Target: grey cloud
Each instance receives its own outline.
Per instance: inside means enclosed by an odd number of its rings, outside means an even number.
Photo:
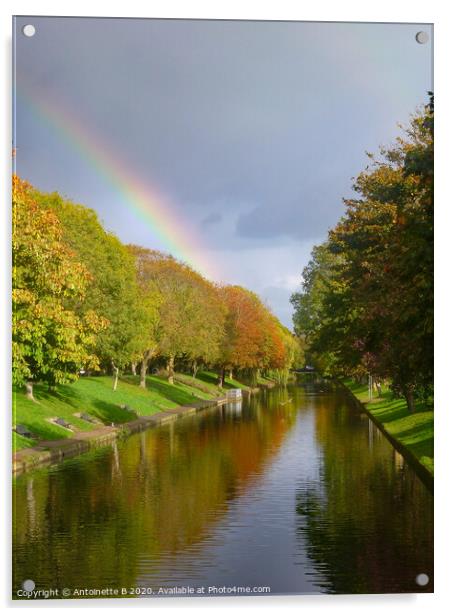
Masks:
[[[293,325],[292,322],[293,307],[290,303],[290,298],[293,292],[287,289],[273,286],[270,286],[263,289],[261,293],[262,299],[271,307],[277,307],[277,316],[285,326],[291,329]]]
[[[210,226],[215,224],[221,222],[223,218],[221,214],[217,212],[212,212],[214,213],[209,214],[202,220],[202,224],[205,226]]]
[[[268,239],[286,237],[302,241],[325,236],[328,229],[335,224],[343,211],[343,202],[339,195],[329,194],[322,190],[313,189],[306,194],[301,195],[296,199],[283,203],[275,202],[259,206],[239,217],[236,226],[236,232],[239,237],[259,239]]]
[[[300,255],[304,241],[322,238],[343,212],[342,197],[348,196],[352,178],[368,163],[364,153],[394,139],[397,121],[404,122],[431,88],[431,56],[428,46],[418,46],[414,39],[418,24],[383,24],[124,19],[32,17],[38,33],[29,40],[20,34],[20,28],[32,18],[20,16],[17,20],[16,70],[18,84],[70,115],[139,179],[151,185],[170,205],[171,214],[183,224],[186,219],[197,229],[214,256],[234,252],[234,267],[230,271],[231,280],[243,273],[246,254],[258,271],[267,273],[269,262],[280,245],[291,254],[280,267],[281,271],[294,263],[301,271]],[[17,172],[42,189],[58,191],[97,210],[107,227],[129,242],[162,248],[161,239],[136,221],[126,201],[95,167],[53,128],[36,118],[24,96],[19,95],[17,107]],[[287,295],[270,291],[274,307],[286,311]],[[250,275],[248,285],[256,288]]]

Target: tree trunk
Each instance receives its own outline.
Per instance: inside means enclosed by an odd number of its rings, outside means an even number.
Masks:
[[[115,365],[113,361],[112,360],[112,365],[114,373],[114,378],[113,391],[116,391],[118,383],[119,372],[119,368],[116,366]]]
[[[196,378],[197,373],[198,369],[198,365],[196,360],[194,360],[192,367],[193,378]]]
[[[225,371],[224,367],[222,367],[218,376],[218,385],[219,387],[223,387],[224,385]]]
[[[170,355],[168,363],[168,381],[172,386],[174,383],[174,355]]]
[[[136,362],[132,362],[131,365],[131,369],[132,375],[136,376],[136,370],[137,364]]]
[[[144,353],[140,368],[140,384],[139,384],[141,388],[146,389],[146,378],[148,366],[149,361],[152,355],[152,352],[153,351],[149,350]]]
[[[228,378],[232,380],[233,378],[233,370],[232,367],[229,371],[229,373]]]
[[[35,403],[35,399],[33,393],[33,382],[29,381],[27,382],[26,383],[26,395],[27,399],[31,400]]]
[[[407,403],[408,411],[411,413],[415,413],[414,392],[412,388],[407,388],[405,391],[404,397],[405,397]]]

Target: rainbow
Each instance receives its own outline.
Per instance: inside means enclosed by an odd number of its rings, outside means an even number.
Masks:
[[[113,151],[102,141],[101,137],[81,122],[69,109],[67,105],[56,105],[37,93],[16,84],[16,93],[41,124],[46,125],[80,155],[83,160],[89,162],[92,167],[115,192],[122,201],[150,231],[152,236],[159,239],[165,250],[176,258],[185,262],[200,273],[212,280],[219,280],[221,276],[206,255],[201,240],[179,215],[175,215],[174,208],[169,201],[162,196],[157,189],[141,178]]]

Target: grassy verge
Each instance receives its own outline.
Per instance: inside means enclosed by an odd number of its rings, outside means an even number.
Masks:
[[[17,450],[32,446],[41,440],[52,440],[72,437],[74,433],[50,422],[50,418],[61,417],[74,427],[75,431],[88,431],[96,429],[99,425],[77,418],[75,413],[86,413],[106,425],[122,423],[132,420],[137,416],[149,415],[182,405],[188,405],[197,400],[212,399],[222,394],[219,388],[203,381],[189,377],[183,378],[184,382],[176,382],[172,385],[162,378],[155,376],[147,377],[147,390],[138,387],[139,377],[128,376],[119,380],[117,391],[112,391],[112,377],[84,377],[72,384],[58,387],[56,391],[49,392],[45,386],[35,384],[34,393],[36,402],[28,400],[21,390],[13,391],[13,424],[25,425],[35,438],[26,438],[13,432],[13,449]]]
[[[207,371],[201,371],[197,373],[197,378],[201,380],[206,383],[210,383],[212,385],[216,385],[218,381],[218,375],[215,373]],[[237,380],[225,377],[224,382],[224,389],[241,389],[246,390],[250,388]]]
[[[217,397],[224,396],[224,389],[215,384],[208,382],[203,381],[190,375],[178,373],[176,373],[174,378],[176,383],[180,383],[191,387],[200,390],[211,397]]]
[[[357,384],[350,379],[345,379],[343,383],[365,406],[369,413],[384,426],[385,430],[397,441],[409,450],[433,476],[434,466],[433,431],[434,414],[432,409],[421,403],[417,404],[415,413],[409,413],[406,403],[403,399],[394,398],[389,390],[382,390],[382,396],[369,401],[368,394],[368,389],[366,385]]]

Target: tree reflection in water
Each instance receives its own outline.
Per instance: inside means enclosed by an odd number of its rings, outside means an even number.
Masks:
[[[271,585],[273,592],[322,592],[331,593],[431,591],[431,585],[417,587],[414,580],[420,572],[432,576],[433,519],[431,494],[376,428],[369,429],[368,418],[325,383],[313,381],[305,388],[274,389],[224,408],[216,408],[134,436],[116,444],[17,479],[14,494],[14,589],[26,579],[34,579],[38,588],[61,587],[129,587],[139,583],[169,585],[214,578],[219,582],[253,580]]]
[[[303,538],[315,570],[323,575],[324,581],[320,584],[327,593],[433,592],[433,502],[430,493],[411,469],[405,464],[402,456],[394,450],[376,427],[367,417],[352,411],[340,396],[318,398],[316,405],[316,428],[317,440],[323,448],[321,482],[313,482],[298,489],[296,499],[299,518],[298,533]],[[428,573],[431,582],[421,589],[414,580],[419,573]],[[362,422],[368,423],[368,438],[362,438]],[[392,448],[392,456],[387,453]]]

